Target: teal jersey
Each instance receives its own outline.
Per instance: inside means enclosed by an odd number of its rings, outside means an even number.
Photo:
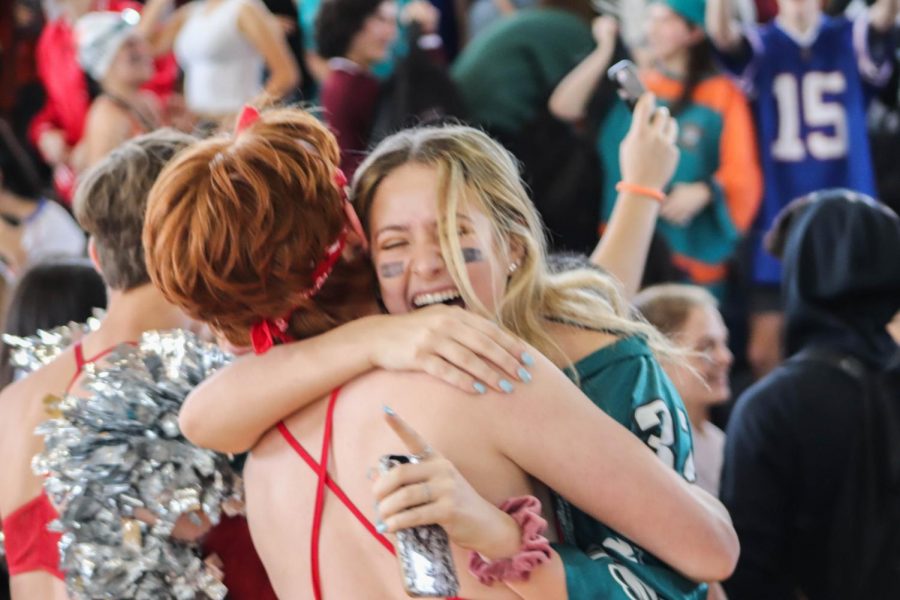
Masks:
[[[684,405],[673,385],[659,365],[643,338],[628,337],[600,349],[575,364],[581,389],[596,405],[629,430],[650,448],[664,464],[675,470],[687,480],[693,482],[695,476],[693,463],[691,430]],[[555,495],[556,514],[563,543],[555,547],[564,562],[569,598],[573,600],[614,599],[702,600],[706,598],[707,586],[689,580],[612,529],[599,522],[559,496]]]
[[[724,283],[726,272],[725,263],[733,254],[757,212],[762,194],[762,179],[755,147],[754,128],[749,108],[739,88],[725,75],[713,75],[700,82],[694,89],[689,102],[678,114],[680,158],[668,189],[678,184],[703,183],[709,187],[712,199],[688,222],[680,226],[660,218],[656,228],[671,246],[675,263],[686,271],[693,283],[707,286],[714,292]],[[598,133],[598,151],[604,167],[604,190],[601,209],[601,221],[606,223],[617,199],[615,185],[620,180],[619,147],[630,126],[631,116],[623,102],[617,102],[606,115]],[[681,95],[683,83],[652,69],[641,74],[648,90],[656,94],[661,104],[670,106]]]
[[[709,263],[718,263],[730,257],[740,236],[729,215],[721,187],[713,178],[719,166],[719,144],[722,128],[722,116],[706,106],[690,105],[676,117],[681,135],[679,142],[680,158],[669,188],[678,183],[707,182],[713,191],[713,200],[686,226],[676,226],[660,218],[656,227],[676,252],[686,254]],[[604,182],[604,194],[601,209],[601,218],[604,223],[608,221],[618,194],[614,187],[621,178],[618,157],[619,146],[630,128],[631,120],[630,112],[623,102],[617,101],[602,123],[598,140],[598,149],[606,176]],[[662,99],[659,104],[667,105]]]

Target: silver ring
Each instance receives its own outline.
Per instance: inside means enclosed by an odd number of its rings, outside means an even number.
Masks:
[[[432,499],[430,488],[427,482],[423,482],[424,490],[425,490],[426,498],[423,504],[427,504],[431,503]]]
[[[415,455],[414,455],[416,459],[420,461],[430,459],[434,454],[434,449],[429,445],[424,448],[423,451]]]

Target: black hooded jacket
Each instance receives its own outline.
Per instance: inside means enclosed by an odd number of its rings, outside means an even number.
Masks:
[[[874,374],[889,371],[896,360],[897,347],[884,328],[900,307],[900,219],[882,206],[843,189],[818,194],[787,208],[791,211],[780,221],[781,241],[774,244],[784,263],[782,285],[786,309],[786,347],[791,359],[742,394],[728,424],[721,497],[730,512],[741,543],[741,554],[736,572],[725,586],[731,600],[773,600],[804,597],[812,600],[833,599],[829,575],[841,566],[831,564],[837,501],[864,422],[860,381],[833,363],[797,359],[797,353],[814,349],[840,356],[852,356]]]

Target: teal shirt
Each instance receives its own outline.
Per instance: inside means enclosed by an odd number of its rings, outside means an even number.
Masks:
[[[457,58],[451,70],[451,74],[469,111],[471,123],[508,134],[518,134],[537,114],[538,109],[544,106],[557,83],[583,59],[595,46],[589,24],[569,12],[546,8],[522,9],[499,21],[470,42]]]
[[[723,262],[732,255],[741,235],[735,226],[729,213],[721,186],[713,178],[719,167],[720,144],[723,128],[722,115],[710,108],[699,104],[691,104],[676,117],[679,127],[679,141],[680,159],[668,188],[678,183],[706,182],[713,192],[713,200],[685,226],[678,226],[660,219],[656,227],[669,243],[674,251],[711,264]],[[602,222],[608,222],[617,197],[615,184],[622,179],[619,164],[619,147],[631,124],[631,115],[626,105],[619,101],[611,109],[601,125],[598,137],[598,150],[604,169],[604,192],[601,209]]]
[[[596,405],[629,430],[656,453],[658,458],[689,481],[694,481],[691,430],[684,405],[673,385],[661,368],[643,338],[630,336],[600,349],[575,364],[581,389]],[[662,562],[619,534],[569,503],[560,496],[555,496],[556,511],[564,544],[555,546],[564,562],[569,598],[573,600],[601,599],[697,599],[705,599],[707,586],[687,579]]]

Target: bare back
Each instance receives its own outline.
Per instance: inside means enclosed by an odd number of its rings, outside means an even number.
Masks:
[[[354,380],[342,389],[335,408],[329,474],[370,521],[375,521],[374,499],[367,473],[385,453],[405,453],[403,445],[384,421],[382,405],[390,405],[456,467],[486,499],[497,504],[510,497],[533,493],[527,475],[497,450],[490,435],[493,418],[487,409],[491,399],[466,395],[424,375],[376,372]],[[317,476],[288,445],[277,430],[272,430],[254,447],[245,469],[247,508],[254,542],[280,598],[291,600],[312,597],[310,544]],[[376,540],[332,493],[326,493],[320,541],[320,576],[324,598],[404,598],[397,559]],[[323,399],[285,420],[286,426],[317,461],[320,456],[327,401]],[[468,572],[468,551],[454,546],[454,556],[461,585],[460,596],[469,599],[519,598],[504,586],[483,587]]]
[[[4,467],[0,472],[0,515],[4,518],[42,494],[42,479],[34,475],[31,468],[32,458],[43,450],[43,440],[34,434],[34,429],[48,418],[42,399],[51,394],[58,396],[64,393],[77,369],[73,351],[69,348],[53,361],[27,377],[8,386],[0,395],[0,454],[4,461]],[[13,600],[45,599],[56,600],[67,598],[64,583],[44,570],[13,575],[9,580]]]
[[[31,467],[32,458],[44,449],[42,438],[34,434],[35,427],[49,418],[43,401],[48,395],[61,396],[70,391],[78,392],[77,383],[80,377],[80,368],[75,347],[83,343],[81,361],[92,362],[118,343],[126,341],[115,332],[107,332],[101,328],[66,350],[50,363],[7,387],[0,396],[0,454],[6,461],[6,468],[0,471],[0,517],[5,517],[42,494],[44,480],[34,474]],[[60,600],[68,598],[64,582],[44,571],[35,570],[11,576],[10,583],[13,600],[30,600],[35,599]]]

